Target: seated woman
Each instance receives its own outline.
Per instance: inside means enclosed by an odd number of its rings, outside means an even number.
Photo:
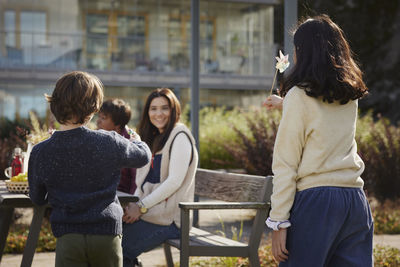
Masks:
[[[132,139],[140,140],[140,137],[132,130],[127,127],[128,122],[130,121],[131,115],[131,110],[130,106],[121,99],[109,99],[111,100],[104,101],[102,105],[98,114],[97,125],[98,129],[101,129],[109,131],[115,131],[126,138],[129,139],[134,138]],[[135,176],[136,178],[136,169],[132,168],[123,168],[121,171],[121,177],[120,182],[118,186],[118,190],[127,193],[133,194],[136,189]]]
[[[179,122],[181,111],[179,102],[171,90],[167,88],[160,88],[155,90],[148,96],[138,129],[138,133],[151,149],[153,154],[151,162],[142,168],[138,169],[136,179],[137,188],[135,193],[140,199],[138,203],[131,203],[125,208],[122,245],[123,249],[124,266],[131,266],[138,265],[137,257],[143,252],[153,249],[168,239],[180,237],[180,210],[178,206],[179,202],[188,201],[193,201],[194,195],[194,178],[197,167],[198,157],[194,139],[189,129],[183,124]]]

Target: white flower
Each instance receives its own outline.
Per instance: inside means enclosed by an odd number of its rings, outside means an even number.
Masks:
[[[282,73],[288,68],[290,64],[289,61],[289,55],[284,55],[280,49],[279,51],[280,57],[276,57],[277,62],[276,65],[276,69],[272,85],[270,91],[270,95],[272,95],[273,88],[276,80],[278,70]]]
[[[276,57],[277,62],[276,65],[276,69],[277,69],[282,73],[288,68],[290,64],[288,58],[289,60],[289,55],[284,55],[280,49],[279,51],[280,57]]]

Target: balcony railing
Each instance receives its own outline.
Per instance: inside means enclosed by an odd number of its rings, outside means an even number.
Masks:
[[[190,43],[181,40],[161,39],[147,39],[143,36],[131,37],[81,34],[40,33],[30,32],[3,32],[3,42],[0,47],[0,68],[42,68],[63,70],[68,69],[81,69],[111,71],[148,72],[189,73],[190,60],[189,56]],[[202,40],[200,44],[200,73],[205,74],[227,74],[251,76],[261,76],[274,74],[274,57],[276,53],[276,45],[267,43],[233,43]],[[15,38],[20,35],[18,48]]]

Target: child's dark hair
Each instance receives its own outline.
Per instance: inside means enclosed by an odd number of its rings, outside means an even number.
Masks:
[[[121,99],[110,99],[104,102],[103,103],[100,109],[100,112],[110,116],[114,124],[118,126],[122,129],[127,125],[131,118],[131,110],[130,106]]]
[[[165,144],[172,130],[175,126],[175,124],[179,121],[181,113],[181,109],[180,104],[174,93],[168,88],[158,88],[151,92],[146,101],[145,107],[143,111],[141,119],[137,128],[138,133],[141,138],[151,149],[153,153],[161,150]],[[164,131],[160,134],[158,130],[151,122],[149,117],[149,113],[150,105],[153,99],[158,97],[164,97],[168,100],[169,106],[171,110],[170,117],[169,121]]]
[[[98,111],[103,100],[103,86],[100,80],[94,75],[84,72],[78,71],[74,71],[64,75],[60,78],[58,80],[51,96],[45,94],[46,99],[50,104],[51,111],[59,123],[64,124],[68,122],[75,124],[81,124],[85,123],[90,119],[92,115]]]
[[[341,104],[366,96],[368,90],[362,79],[362,73],[357,64],[352,57],[352,52],[342,30],[326,15],[320,15],[306,20],[300,24],[294,34],[294,41],[296,61],[293,68],[283,82],[280,95],[285,96],[292,86],[297,86],[305,90],[307,95],[313,97],[322,97],[322,100],[331,103],[338,100]]]

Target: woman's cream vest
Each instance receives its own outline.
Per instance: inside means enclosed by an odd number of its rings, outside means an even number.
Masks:
[[[162,183],[168,178],[170,161],[170,151],[172,142],[177,134],[182,131],[186,132],[189,137],[192,144],[192,159],[189,166],[180,166],[183,168],[187,168],[186,176],[178,190],[173,194],[169,196],[165,196],[165,200],[150,208],[147,213],[142,215],[141,219],[148,222],[161,225],[170,225],[173,221],[180,228],[180,213],[179,202],[191,202],[194,198],[194,192],[195,182],[194,180],[198,162],[198,155],[195,144],[195,141],[189,129],[183,123],[177,123],[173,130],[172,130],[168,139],[161,151],[162,157],[161,162],[160,179],[160,183],[156,184],[148,183],[148,182],[143,185],[143,192],[141,187],[149,171],[151,163],[148,164],[141,168],[137,169],[136,179],[137,189],[135,193],[141,200],[155,190]],[[173,163],[174,164],[180,164],[179,162]]]

